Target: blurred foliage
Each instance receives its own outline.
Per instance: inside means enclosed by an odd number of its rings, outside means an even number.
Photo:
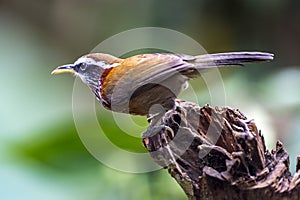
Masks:
[[[9,147],[11,160],[18,163],[20,162],[24,165],[33,165],[32,169],[39,175],[54,180],[60,179],[73,180],[74,182],[67,181],[68,184],[72,184],[73,189],[78,191],[69,197],[80,199],[103,199],[156,199],[177,199],[184,198],[184,194],[174,180],[165,181],[169,178],[167,172],[162,170],[139,175],[129,174],[111,169],[103,165],[89,154],[76,134],[76,130],[73,124],[55,124],[58,125],[45,130],[47,137],[42,137],[37,133],[30,137],[20,143],[14,143]],[[175,187],[177,190],[173,191]]]
[[[59,123],[55,126],[51,126],[48,130],[47,128],[43,131],[46,135],[43,135],[36,133],[22,141],[21,143],[12,144],[11,149],[12,152],[15,157],[25,162],[29,159],[32,163],[33,161],[42,166],[42,168],[48,168],[53,171],[64,173],[79,173],[82,171],[88,170],[92,167],[96,167],[98,162],[92,157],[84,147],[81,142],[77,134],[76,135],[76,130],[73,124],[59,124]]]
[[[141,138],[142,133],[140,129],[136,130],[135,131],[133,127],[131,130],[130,135],[125,131],[123,131],[115,121],[114,117],[113,117],[111,112],[103,109],[101,109],[101,110],[97,112],[98,121],[101,126],[106,137],[115,145],[120,148],[128,151],[140,153],[144,153],[148,151],[142,146]],[[143,127],[143,124],[145,128],[147,125],[146,121],[144,117],[136,116],[132,117],[135,118],[135,123],[140,123]],[[125,121],[127,117],[129,118],[129,116],[124,116],[125,117],[124,121]],[[98,102],[96,106],[97,108],[98,106]],[[125,114],[120,114],[123,115]]]
[[[291,156],[292,168],[295,164],[295,156],[299,154],[300,98],[299,94],[300,58],[300,2],[296,0],[277,0],[269,1],[247,0],[243,1],[235,0],[222,1],[210,0],[171,1],[105,0],[71,1],[1,0],[0,5],[0,57],[1,61],[0,140],[0,187],[1,199],[97,199],[185,199],[183,192],[165,170],[142,174],[133,174],[121,172],[104,165],[92,157],[81,141],[73,122],[72,109],[72,88],[75,78],[67,75],[54,77],[49,74],[56,66],[76,60],[80,56],[89,52],[100,42],[113,35],[132,28],[150,26],[169,28],[186,34],[202,44],[208,52],[251,50],[267,51],[276,54],[273,62],[239,68],[231,68],[221,69],[226,95],[226,105],[238,108],[248,116],[255,119],[266,139],[269,148],[274,148],[276,139],[282,140]],[[96,104],[98,121],[112,144],[125,151],[140,153],[146,152],[141,143],[140,135],[148,126],[145,118],[120,115],[120,123],[127,126],[131,133],[120,129],[113,119],[112,113],[103,109],[100,105]],[[190,82],[191,86],[179,97],[202,104],[210,103],[211,97],[203,79],[199,78]],[[135,50],[122,56],[126,57],[142,51]],[[129,126],[129,119],[138,125],[134,127]],[[155,49],[144,49],[143,52],[158,51]],[[88,120],[85,125],[88,133],[90,125]],[[109,148],[104,152],[111,156]],[[135,166],[142,164],[136,161]]]

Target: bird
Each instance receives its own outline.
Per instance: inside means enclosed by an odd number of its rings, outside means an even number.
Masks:
[[[124,59],[109,54],[101,53],[92,53],[84,55],[77,59],[74,63],[60,66],[53,70],[51,74],[71,73],[80,78],[90,89],[97,99],[105,108],[115,112],[125,113],[135,115],[148,116],[157,112],[165,112],[172,109],[176,106],[176,99],[180,92],[187,88],[188,81],[198,77],[210,68],[232,66],[242,66],[249,63],[253,63],[269,61],[273,60],[274,54],[265,52],[253,52],[231,52],[207,54],[198,55],[194,56],[185,54],[173,53],[150,53],[134,55]]]

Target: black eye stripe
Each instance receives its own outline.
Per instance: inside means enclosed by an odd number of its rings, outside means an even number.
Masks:
[[[77,64],[73,66],[73,68],[77,73],[80,67],[81,63],[79,64]]]
[[[86,63],[79,63],[77,64],[73,67],[75,71],[77,71],[78,73],[79,70],[84,71],[86,69],[87,65]]]
[[[82,71],[84,71],[86,69],[87,65],[86,63],[80,63],[80,66],[79,66]]]

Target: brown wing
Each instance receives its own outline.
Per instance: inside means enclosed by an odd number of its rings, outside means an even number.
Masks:
[[[139,55],[133,56],[122,61],[119,66],[110,69],[106,76],[102,81],[103,87],[102,96],[109,100],[114,99],[116,104],[128,101],[135,90],[146,84],[153,83],[160,83],[174,76],[181,76],[179,82],[174,83],[172,87],[180,87],[188,78],[183,77],[179,72],[192,66],[192,65],[182,60],[179,56],[172,54],[143,54]]]

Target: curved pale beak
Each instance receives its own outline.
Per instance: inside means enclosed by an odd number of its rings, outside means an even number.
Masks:
[[[75,74],[76,72],[74,69],[74,65],[72,64],[68,64],[66,65],[60,66],[55,69],[50,73],[53,74],[57,74],[66,73],[70,73]]]

